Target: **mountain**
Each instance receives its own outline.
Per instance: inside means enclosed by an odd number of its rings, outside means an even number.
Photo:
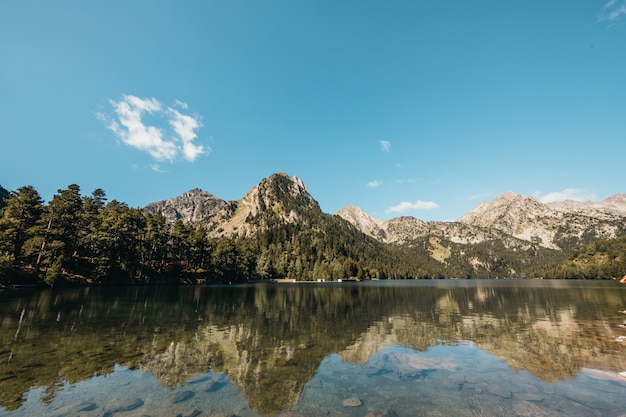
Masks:
[[[385,220],[374,219],[357,206],[345,206],[332,215],[323,213],[318,203],[310,194],[301,179],[280,172],[263,179],[239,200],[227,202],[198,189],[192,190],[176,198],[148,205],[145,210],[150,213],[161,212],[170,223],[179,220],[204,229],[208,237],[215,239],[239,239],[253,255],[256,272],[265,278],[290,276],[307,279],[331,279],[344,276],[383,277],[454,277],[527,276],[565,259],[576,249],[586,244],[626,233],[626,195],[619,194],[598,203],[563,202],[545,204],[529,196],[508,192],[481,204],[455,221],[424,221],[408,216]]]
[[[472,210],[453,222],[425,222],[412,217],[405,216],[387,220],[380,220],[370,217],[358,207],[346,206],[335,213],[350,222],[363,232],[385,243],[410,244],[413,240],[427,236],[434,236],[462,244],[474,244],[491,241],[501,242],[505,248],[527,248],[529,244],[536,246],[559,251],[570,251],[575,247],[595,241],[614,237],[626,233],[626,195],[618,194],[599,202],[579,202],[569,201],[545,204],[529,196],[508,192],[499,196],[491,202],[487,201],[481,203]]]
[[[382,242],[388,242],[386,228],[386,221],[374,219],[366,213],[359,207],[355,206],[345,206],[336,212],[335,214],[343,218],[355,226],[360,231],[367,235],[371,236]]]
[[[257,185],[253,187],[238,201],[230,203],[212,218],[208,217],[201,222],[207,229],[210,236],[218,237],[231,235],[248,236],[260,230],[266,230],[279,223],[284,224],[291,224],[307,220],[307,213],[321,214],[322,212],[318,203],[309,193],[301,179],[289,176],[285,173],[279,172],[265,178]]]
[[[609,216],[614,215],[626,217],[626,194],[616,194],[599,202],[595,202],[591,201],[583,202],[571,200],[567,200],[560,202],[556,202],[548,203],[547,206],[563,212],[571,212],[588,213],[593,216],[599,217],[604,213]]]
[[[619,194],[600,203],[577,203],[571,202],[544,204],[534,198],[510,192],[498,196],[493,202],[484,202],[460,218],[458,222],[469,225],[498,230],[517,238],[534,243],[540,246],[553,249],[571,251],[573,247],[592,242],[596,240],[611,238],[626,232],[624,221],[626,217],[626,205],[620,205],[622,198]]]
[[[226,202],[202,190],[195,188],[177,197],[170,199],[148,204],[144,209],[145,213],[154,214],[159,212],[171,223],[180,220],[186,223],[197,222],[215,215],[219,212],[226,206]]]

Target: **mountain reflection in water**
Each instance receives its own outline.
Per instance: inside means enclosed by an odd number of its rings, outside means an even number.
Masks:
[[[626,382],[616,375],[626,369],[626,343],[618,341],[626,332],[618,326],[626,317],[618,312],[626,307],[626,289],[612,282],[556,281],[452,281],[399,281],[391,282],[172,287],[81,288],[0,292],[0,415],[19,416],[40,412],[50,415],[129,416],[285,415],[408,415],[447,415],[446,411],[465,410],[461,415],[524,415],[572,415],[619,415],[626,412]],[[588,387],[602,382],[604,399],[589,393]],[[484,394],[494,402],[476,399]]]

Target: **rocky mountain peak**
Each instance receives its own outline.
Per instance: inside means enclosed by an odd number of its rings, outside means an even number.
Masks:
[[[386,235],[384,228],[385,221],[375,219],[367,214],[364,210],[357,206],[349,205],[338,210],[335,214],[353,224],[358,230],[381,241],[386,242]]]
[[[196,222],[215,215],[226,205],[225,201],[220,199],[209,193],[198,188],[194,188],[174,198],[148,204],[144,209],[144,211],[151,214],[155,214],[159,212],[165,217],[168,222],[173,222],[180,220],[186,223]]]
[[[458,222],[470,225],[487,228],[493,227],[502,230],[517,226],[517,223],[526,219],[531,219],[540,216],[549,215],[552,209],[534,198],[512,192],[507,192],[500,195],[491,202],[484,202],[480,204],[475,208],[458,219]]]
[[[261,180],[259,184],[251,188],[235,205],[234,211],[224,210],[220,216],[212,222],[219,227],[211,235],[220,236],[236,234],[241,235],[248,235],[277,222],[293,223],[306,219],[305,212],[311,210],[322,213],[319,205],[315,199],[311,196],[301,179],[289,176],[285,173],[279,172]]]
[[[620,213],[626,214],[626,194],[617,194],[605,199],[600,202],[603,206],[614,210]]]
[[[253,216],[263,212],[269,209],[279,210],[281,209],[290,211],[305,207],[312,208],[320,210],[319,204],[309,193],[302,180],[296,177],[291,177],[281,171],[265,178],[256,186],[250,189],[244,196],[241,201],[242,205],[246,207]]]

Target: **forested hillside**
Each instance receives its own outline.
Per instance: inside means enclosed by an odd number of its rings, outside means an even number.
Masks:
[[[547,278],[568,279],[572,278],[595,279],[620,279],[626,275],[626,234],[617,238],[600,241],[583,247],[578,250],[567,260],[556,267],[548,270],[542,274]]]

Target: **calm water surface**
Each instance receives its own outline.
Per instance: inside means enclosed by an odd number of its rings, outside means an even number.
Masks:
[[[212,416],[392,416],[626,416],[626,380],[618,375],[626,369],[626,329],[618,327],[626,318],[626,286],[612,282],[447,280],[350,283],[250,285],[235,286],[96,288],[0,291],[0,416],[183,417]]]

